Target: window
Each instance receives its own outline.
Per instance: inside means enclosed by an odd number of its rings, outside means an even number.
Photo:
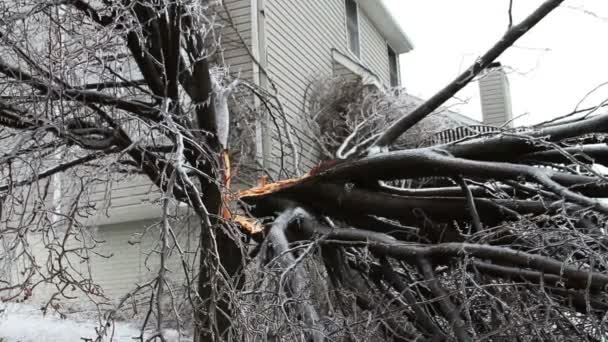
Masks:
[[[355,0],[345,0],[346,10],[346,15],[347,31],[349,47],[350,50],[355,56],[360,57],[359,31],[358,16],[358,11],[357,4]]]
[[[399,86],[399,71],[398,58],[394,50],[389,46],[388,47],[389,71],[390,73],[390,83],[391,87],[395,87]]]

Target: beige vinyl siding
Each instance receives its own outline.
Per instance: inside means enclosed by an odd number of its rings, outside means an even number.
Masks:
[[[344,0],[266,0],[265,17],[265,35],[268,70],[270,82],[275,84],[289,124],[297,142],[301,161],[300,172],[306,172],[318,162],[319,154],[315,138],[309,123],[306,119],[306,111],[305,94],[312,81],[320,77],[328,77],[333,73],[339,75],[345,71],[340,68],[336,69],[332,57],[332,49],[335,49],[360,63],[379,77],[387,86],[390,82],[387,43],[362,10],[359,10],[360,44],[361,59],[357,59],[348,49],[346,26],[346,13]],[[281,152],[278,146],[282,146],[286,154],[293,153],[287,143],[287,135],[283,128],[281,134],[283,142],[279,142],[279,135],[271,124],[272,143],[270,163],[273,169],[277,170]],[[283,161],[293,171],[292,159],[288,157]]]
[[[224,64],[230,68],[231,74],[247,81],[251,82],[253,79],[253,60],[250,55],[252,47],[252,27],[251,0],[223,0],[224,7],[217,5],[218,24],[222,26],[220,33],[220,63]],[[229,20],[232,19],[232,24]]]
[[[144,220],[108,225],[81,227],[77,239],[72,236],[67,240],[66,246],[89,258],[87,263],[73,253],[69,253],[62,259],[62,263],[71,277],[85,286],[98,285],[103,295],[114,303],[129,292],[158,275],[160,246],[159,242],[160,226],[157,220]],[[197,272],[198,255],[196,251],[199,244],[198,235],[199,227],[193,221],[189,223],[172,224],[190,274],[190,281]],[[45,247],[50,235],[46,235],[44,242],[41,233],[32,233],[28,238],[33,257],[41,267],[38,271],[48,277],[47,266],[51,263],[57,263],[57,256],[60,249],[51,252]],[[183,289],[182,285],[186,279],[181,258],[171,238],[169,238],[166,278],[173,291],[179,291]],[[28,302],[33,303],[45,303],[52,295],[58,291],[57,287],[51,284],[42,283],[34,289],[33,296]],[[76,297],[80,304],[90,304],[80,289],[70,288],[65,294]],[[11,275],[13,283],[22,280],[22,267],[19,263],[14,265]],[[83,246],[83,239],[89,247],[95,246],[93,251],[77,250]],[[41,279],[37,273],[30,283],[35,283]],[[58,245],[62,240],[61,232],[54,243]],[[98,300],[103,298],[92,296]],[[67,299],[63,298],[64,306]]]
[[[347,52],[347,43],[345,21],[345,10],[343,0],[312,0],[308,1],[290,0],[266,0],[266,47],[269,78],[278,88],[278,94],[299,149],[301,165],[299,170],[304,173],[314,166],[318,158],[318,151],[310,126],[305,117],[305,95],[307,87],[316,78],[333,74],[331,50],[335,48]],[[288,154],[293,153],[286,142],[287,134],[283,130],[281,134],[283,142],[279,142],[277,132],[273,133],[271,165],[277,167],[281,153],[278,144],[282,146]],[[289,169],[293,170],[292,158],[284,158]]]
[[[94,233],[97,240],[102,241],[97,250],[99,254],[91,257],[90,265],[92,280],[103,288],[106,296],[116,299],[133,290],[137,286],[156,277],[159,269],[160,233],[161,225],[154,219],[153,221],[136,221],[96,227]],[[184,259],[189,266],[191,272],[196,264],[195,252],[198,245],[197,225],[175,225],[175,231],[184,254]],[[170,254],[166,264],[167,270],[167,280],[174,290],[179,290],[181,284],[185,279],[180,256],[173,243],[169,237],[169,246]]]
[[[335,62],[333,66],[333,75],[340,78],[345,80],[346,81],[358,81],[362,80],[360,76],[354,73],[349,69],[342,65],[341,63]]]
[[[91,216],[85,221],[87,225],[95,225],[117,223],[117,222],[137,220],[160,217],[161,213],[159,200],[161,196],[160,191],[157,186],[152,183],[147,176],[141,175],[128,175],[110,179],[89,187],[87,192],[82,197],[80,203],[89,203],[95,206],[95,210],[91,212]],[[73,193],[78,190],[73,187],[65,190]]]
[[[372,23],[367,17],[364,12],[360,10],[360,36],[362,48],[361,53],[361,63],[379,77],[384,85],[390,85],[390,75],[388,55],[388,47],[386,41]]]

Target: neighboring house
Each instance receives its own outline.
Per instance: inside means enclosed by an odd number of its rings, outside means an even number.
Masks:
[[[418,147],[435,145],[452,141],[450,138],[460,136],[458,132],[465,130],[469,127],[480,126],[482,123],[469,117],[454,111],[447,108],[441,107],[405,133],[403,138],[404,144],[408,147]],[[425,100],[409,94],[404,94],[408,106],[405,110],[412,110],[422,104]]]
[[[482,122],[470,118],[447,109],[438,111],[435,115],[440,118],[430,118],[433,122],[431,134],[418,142],[418,146],[429,146],[450,143],[469,137],[486,133],[494,132],[513,127],[513,121],[509,80],[507,74],[502,66],[498,61],[490,65],[480,76],[478,83],[482,110]],[[423,100],[412,97],[412,103],[421,103]],[[415,133],[420,136],[420,131]],[[424,122],[420,125],[424,127]]]
[[[483,122],[485,125],[503,128],[511,128],[513,125],[513,120],[511,100],[510,86],[507,74],[500,62],[494,62],[487,68],[486,72],[482,74],[479,80],[479,87],[483,118]]]

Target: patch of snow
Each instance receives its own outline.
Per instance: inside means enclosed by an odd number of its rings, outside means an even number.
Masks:
[[[51,314],[43,316],[39,308],[29,305],[10,303],[4,303],[0,307],[0,341],[5,342],[52,342],[75,341],[95,341],[97,337],[96,330],[98,326],[97,321],[92,319],[84,320],[68,318],[62,319],[56,315]],[[135,337],[140,336],[140,331],[135,323],[123,322],[115,322],[113,336],[105,336],[102,342],[133,342]],[[192,342],[190,337],[180,337],[178,331],[171,329],[166,329],[163,333],[167,342]],[[144,335],[144,340],[154,333],[150,332]]]
[[[378,154],[385,153],[389,151],[388,147],[384,146],[371,146],[368,150],[367,156],[370,157],[374,156]]]

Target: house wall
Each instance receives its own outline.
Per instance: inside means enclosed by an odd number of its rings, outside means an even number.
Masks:
[[[90,215],[84,223],[92,226],[155,218],[160,217],[160,203],[161,193],[157,186],[152,183],[147,176],[137,174],[131,175],[123,175],[110,173],[105,175],[101,174],[98,181],[85,187],[86,191],[79,196],[79,201],[82,205],[87,204],[94,205],[94,209],[89,211]],[[63,192],[72,196],[64,196],[63,212],[69,209],[74,199],[74,194],[78,194],[82,189],[79,183],[70,183],[66,180]]]
[[[253,53],[252,38],[252,25],[251,0],[223,0],[223,7],[220,5],[216,6],[217,14],[217,24],[222,27],[219,32],[221,37],[219,51],[220,60],[218,61],[229,67],[231,74],[249,82],[253,81],[254,64],[251,55]]]
[[[161,213],[159,199],[161,195],[157,187],[144,176],[128,176],[93,188],[87,198],[98,205],[99,211],[88,223],[96,227],[95,232],[98,239],[105,242],[99,245],[100,254],[111,255],[110,259],[96,256],[91,259],[92,279],[100,284],[110,298],[118,298],[142,282],[148,280],[156,274],[158,265],[157,244],[159,227],[148,228],[156,222]],[[253,61],[250,55],[252,34],[251,25],[251,0],[223,0],[224,7],[216,7],[217,12],[216,23],[219,27],[220,43],[217,63],[228,67],[231,75],[248,82],[253,82]],[[195,263],[193,250],[198,246],[197,234],[198,226],[187,225],[180,228],[181,246],[189,255],[191,264]],[[179,258],[173,256],[170,261],[170,270],[169,277],[178,283],[184,280]],[[132,244],[128,242],[137,240],[137,235],[147,232],[138,244]],[[239,99],[247,102],[254,102],[250,94]]]
[[[278,96],[286,115],[300,158],[300,173],[308,171],[317,163],[319,155],[313,131],[306,117],[306,98],[307,88],[315,78],[331,76],[333,71],[332,48],[337,50],[362,64],[381,79],[383,83],[389,84],[388,55],[386,42],[360,8],[359,13],[360,59],[350,53],[348,48],[346,26],[346,14],[344,0],[265,0],[265,47],[269,80],[276,85]],[[279,169],[278,162],[283,155],[295,153],[289,147],[287,134],[282,127],[281,137],[284,143],[280,143],[278,131],[270,125],[272,139],[269,157],[273,169]],[[282,159],[293,172],[293,159],[289,157]],[[283,146],[282,152],[277,146]]]
[[[96,250],[101,255],[93,255],[90,261],[91,275],[93,281],[99,284],[109,298],[118,299],[145,282],[150,280],[157,276],[159,268],[160,234],[161,227],[155,219],[147,221],[134,221],[96,227],[95,232],[96,240],[103,241]],[[196,264],[196,249],[198,245],[198,227],[193,224],[174,225],[179,242],[190,270],[193,271]],[[171,238],[168,238],[171,252],[166,264],[167,269],[166,273],[168,282],[176,290],[182,290],[180,286],[185,279],[180,256]]]
[[[110,303],[115,302],[128,293],[156,277],[159,271],[160,231],[161,227],[156,220],[141,220],[115,224],[84,227],[72,227],[71,232],[77,234],[69,236],[65,243],[66,249],[73,251],[62,256],[61,263],[67,274],[67,278],[80,283],[85,288],[93,284],[98,285]],[[200,227],[193,221],[170,222],[183,253],[179,253],[172,238],[168,239],[168,257],[166,261],[166,280],[175,294],[180,292],[186,279],[182,262],[182,256],[187,265],[191,281],[197,272],[198,258],[197,249],[199,245],[198,234]],[[63,242],[63,230],[56,230],[54,234],[37,232],[30,233],[28,237],[29,253],[40,267],[28,284],[35,284],[41,280],[41,276],[49,277],[49,268],[52,263],[58,268],[58,254],[62,249],[54,247]],[[28,299],[28,303],[45,303],[58,291],[57,287],[46,283],[42,283],[34,288],[33,296]],[[73,304],[86,305],[91,304],[80,289],[69,287],[65,294],[73,299],[61,297],[62,306]],[[9,272],[4,275],[9,275],[14,283],[25,281],[24,275],[29,270],[27,261],[12,264]],[[107,302],[100,296],[89,296],[99,302]],[[150,294],[150,287],[138,295]],[[88,262],[83,262],[79,255],[88,257]],[[95,249],[91,250],[81,249],[86,245]],[[53,282],[57,284],[57,279],[53,278]],[[21,248],[15,252],[25,250]]]
[[[390,85],[390,76],[388,54],[388,47],[386,41],[362,10],[360,8],[360,28],[361,52],[361,63],[379,78],[384,85]]]

